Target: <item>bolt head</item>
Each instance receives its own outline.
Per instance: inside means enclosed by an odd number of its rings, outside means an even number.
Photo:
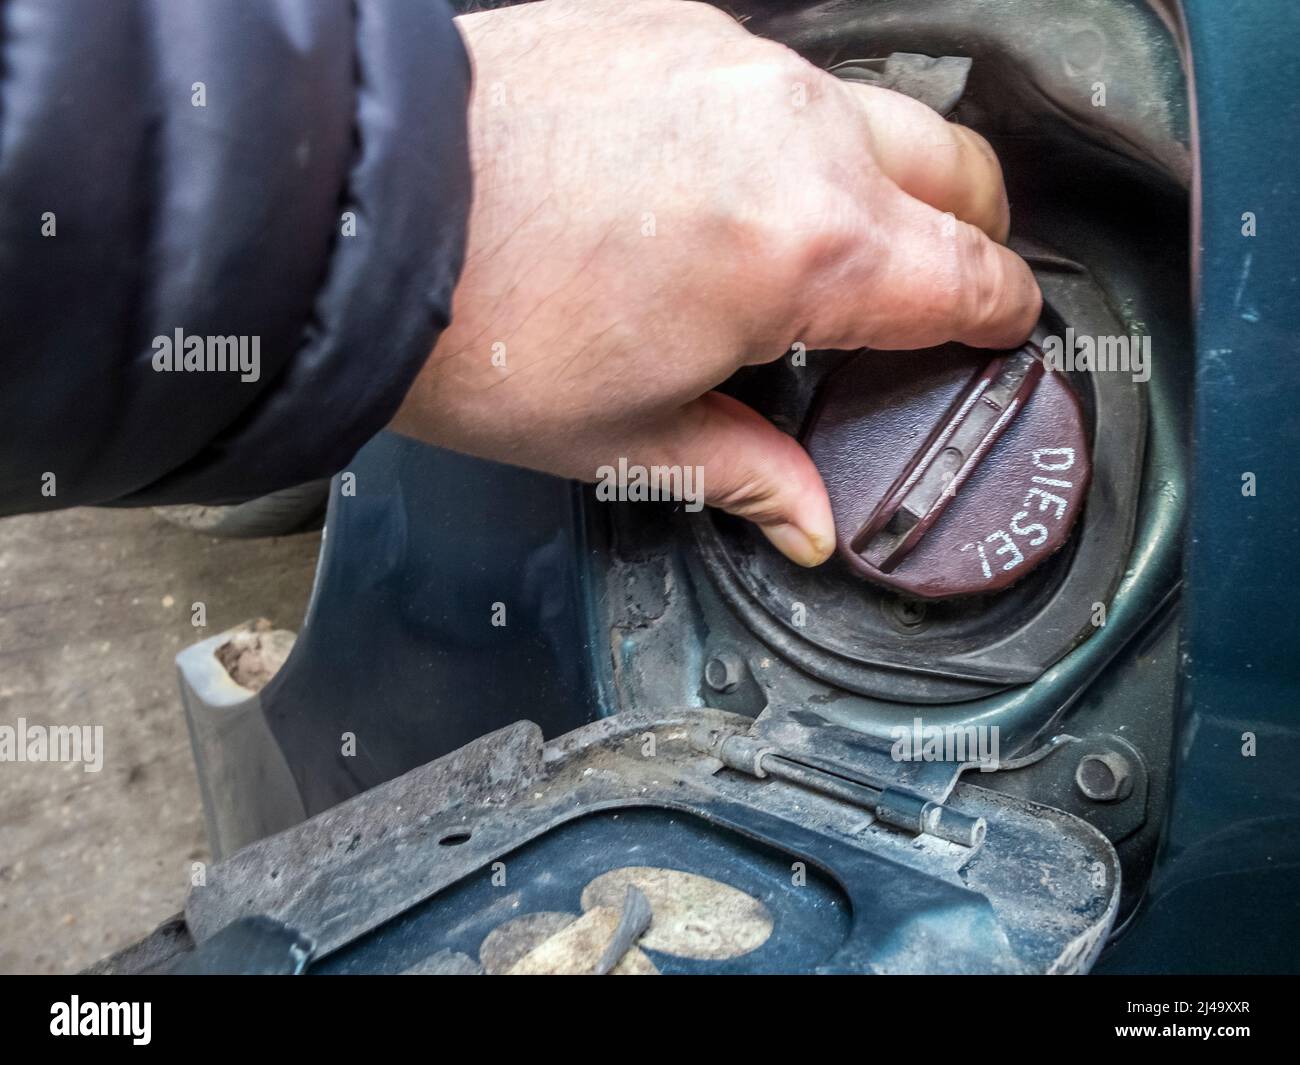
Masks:
[[[1129,759],[1114,750],[1100,753],[1089,754],[1081,758],[1076,769],[1075,782],[1081,793],[1091,801],[1100,802],[1114,802],[1127,798],[1133,791],[1133,774]]]
[[[712,656],[707,660],[704,671],[704,679],[707,686],[713,691],[724,694],[733,692],[739,687],[743,674],[743,663],[737,654],[724,652]]]

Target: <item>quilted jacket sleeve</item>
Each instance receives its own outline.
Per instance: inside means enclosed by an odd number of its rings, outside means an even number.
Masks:
[[[335,472],[390,418],[447,320],[462,258],[470,185],[466,124],[470,64],[443,0],[5,0],[0,15],[0,514],[93,503],[233,502]]]

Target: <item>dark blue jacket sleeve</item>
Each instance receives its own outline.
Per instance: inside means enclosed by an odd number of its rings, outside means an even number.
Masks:
[[[81,504],[236,501],[335,472],[390,419],[447,320],[461,263],[470,192],[466,116],[471,70],[449,10],[441,0],[7,0],[0,5],[0,514]]]

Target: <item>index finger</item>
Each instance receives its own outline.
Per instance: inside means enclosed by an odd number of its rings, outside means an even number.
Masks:
[[[894,91],[860,83],[844,82],[843,86],[857,104],[865,122],[874,158],[884,173],[905,192],[940,211],[953,213],[958,219],[973,224],[999,243],[1005,243],[1009,230],[1009,207],[1001,167],[990,144],[975,131],[947,120],[921,102]]]
[[[815,345],[838,348],[918,349],[956,340],[976,347],[1011,348],[1025,341],[1041,314],[1042,296],[1031,270],[1021,257],[988,237],[980,228],[914,199],[880,175],[872,200],[873,209],[858,220],[859,233],[848,261],[836,273],[833,282],[809,294],[813,304],[804,311],[813,326]]]

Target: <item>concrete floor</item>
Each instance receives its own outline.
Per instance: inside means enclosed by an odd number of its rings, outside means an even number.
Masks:
[[[297,630],[307,602],[319,546],[319,533],[264,540],[214,540],[171,526],[149,511],[79,509],[0,520],[0,724],[103,725],[104,763],[97,774],[75,764],[0,762],[0,973],[62,973],[76,970],[139,938],[182,907],[193,863],[209,857],[173,660],[180,648],[252,617],[268,616],[277,626]],[[207,628],[191,625],[192,603],[206,603]]]

